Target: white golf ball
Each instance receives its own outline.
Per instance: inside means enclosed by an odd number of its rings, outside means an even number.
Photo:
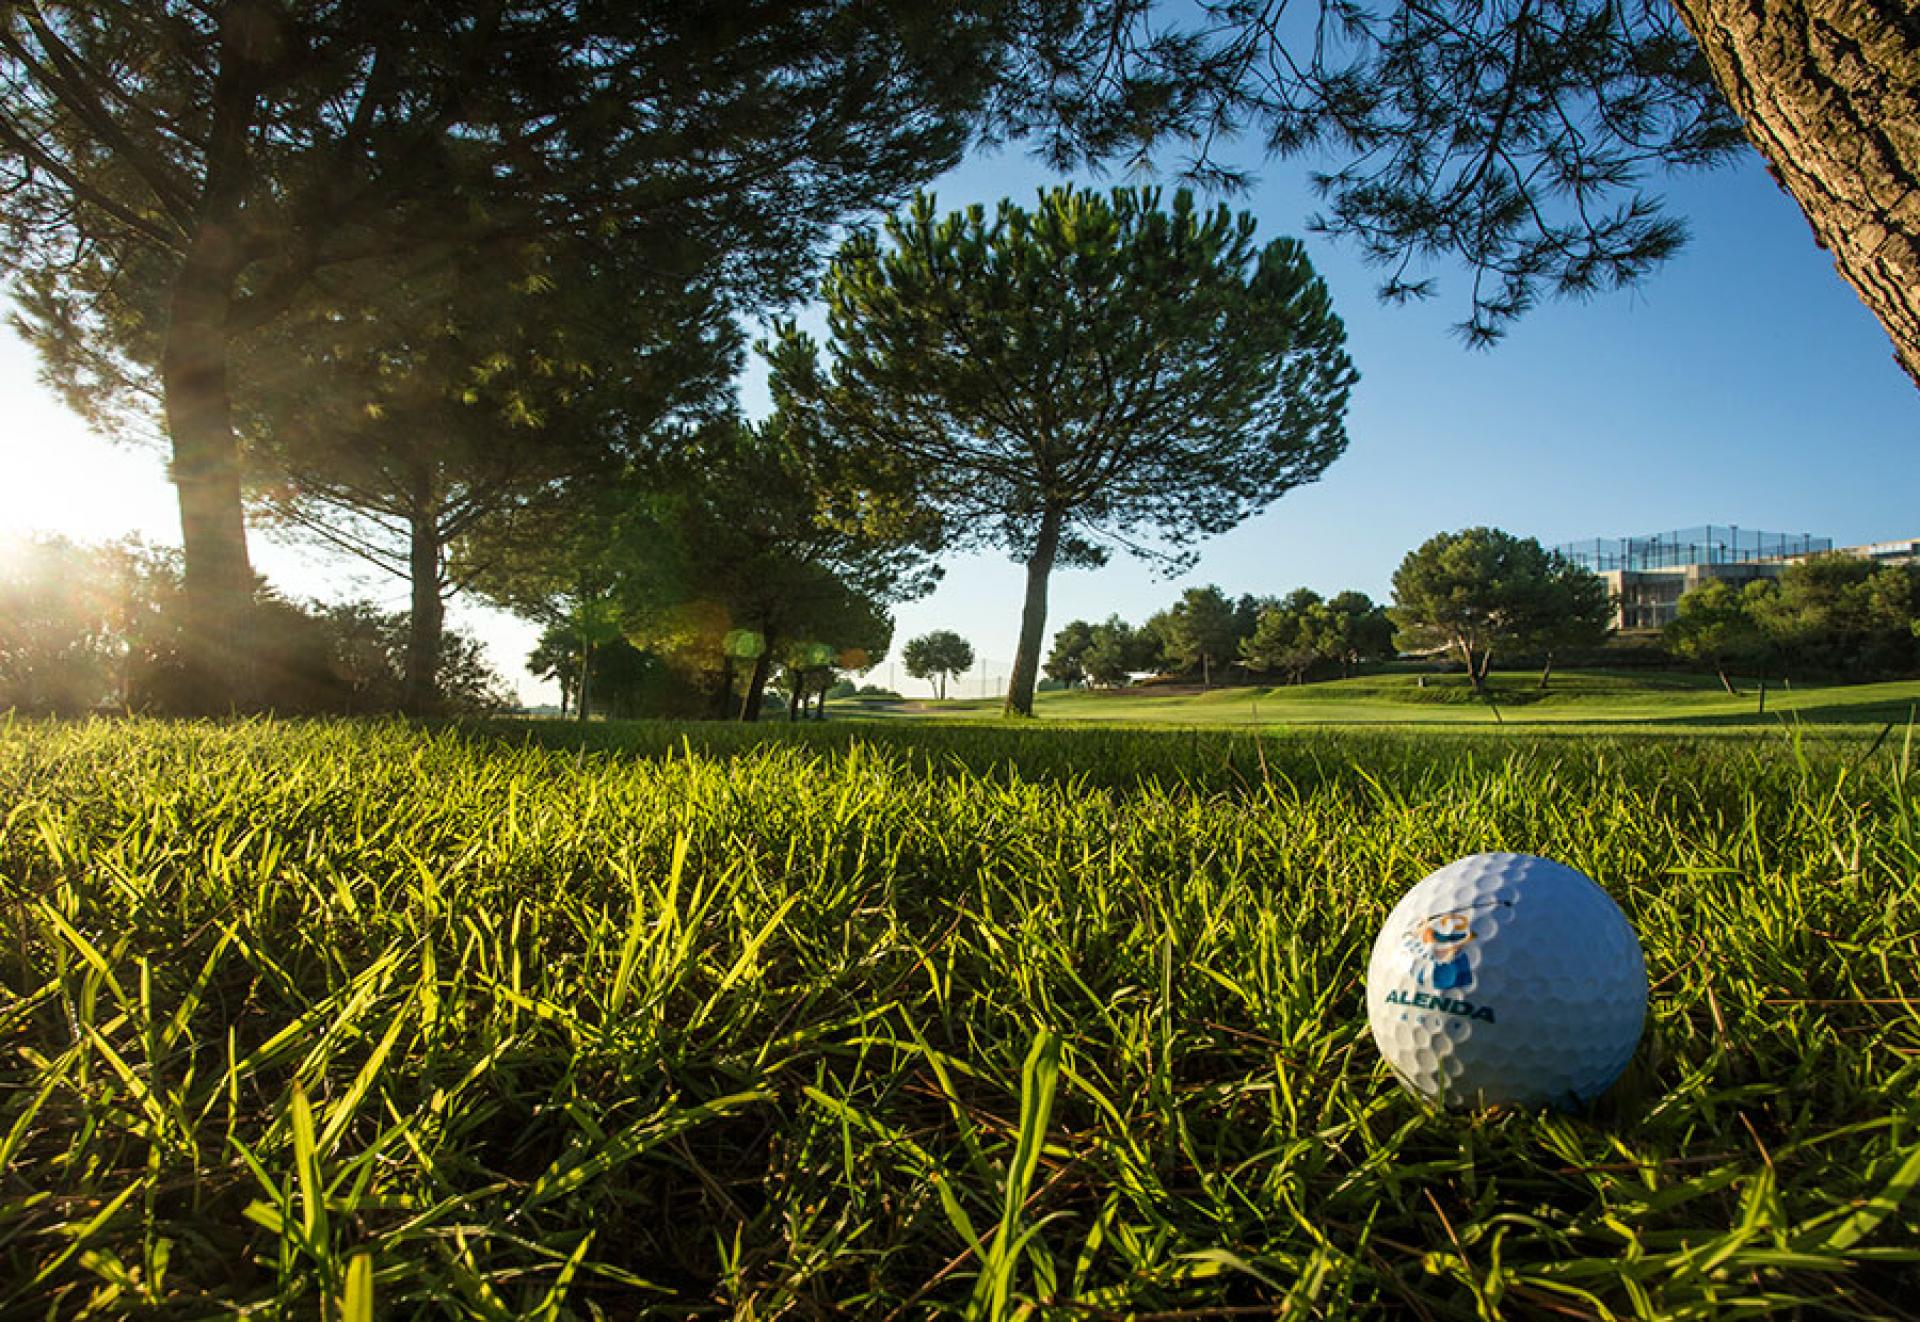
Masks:
[[[1427,876],[1408,891],[1387,919],[1374,945],[1367,974],[1367,1007],[1371,1030],[1382,1055],[1411,1090],[1449,1105],[1578,1105],[1595,1099],[1624,1071],[1641,1035],[1648,994],[1644,959],[1634,931],[1617,905],[1594,881],[1568,866],[1529,854],[1491,853],[1465,857]]]

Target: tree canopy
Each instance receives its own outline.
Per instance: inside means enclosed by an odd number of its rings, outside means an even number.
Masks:
[[[909,676],[920,679],[938,679],[938,698],[945,699],[949,678],[956,679],[972,667],[975,660],[974,649],[968,641],[952,630],[936,630],[909,640],[901,654]]]
[[[1735,692],[1730,673],[1737,669],[1780,670],[1820,679],[1864,680],[1901,678],[1920,673],[1920,565],[1878,563],[1845,555],[1823,555],[1785,566],[1776,578],[1759,578],[1740,585],[1712,578],[1690,589],[1680,598],[1676,618],[1663,630],[1663,642],[1675,654],[1713,669],[1729,693]]]
[[[1604,615],[1607,598],[1599,579],[1529,538],[1519,538],[1496,528],[1478,527],[1435,535],[1405,557],[1393,576],[1394,603],[1389,612],[1399,631],[1399,645],[1408,650],[1446,648],[1464,664],[1475,690],[1483,688],[1495,649],[1515,645],[1549,649],[1553,642],[1592,627],[1595,614]]]
[[[822,667],[794,663],[815,645],[828,647],[833,668],[859,671],[880,660],[891,637],[890,605],[928,592],[940,573],[929,557],[930,526],[911,517],[836,518],[841,454],[794,431],[778,416],[756,427],[728,414],[685,434],[672,450],[613,479],[582,483],[575,498],[493,524],[462,546],[478,563],[472,577],[480,590],[509,608],[551,625],[589,607],[602,612],[610,632],[652,652],[709,692],[712,714],[757,719],[766,685],[781,671],[815,671]]]
[[[1204,687],[1211,687],[1215,670],[1222,670],[1238,658],[1241,640],[1251,632],[1258,614],[1257,604],[1249,597],[1236,602],[1213,585],[1185,589],[1177,602],[1148,621],[1147,626],[1160,640],[1162,660],[1170,666],[1189,671],[1199,669]]]
[[[835,256],[821,285],[830,327],[824,368],[818,344],[789,323],[768,348],[775,399],[796,425],[860,451],[877,488],[903,491],[943,515],[947,544],[1000,546],[1027,565],[1028,583],[1007,708],[1029,715],[1045,624],[1047,580],[1055,564],[1099,565],[1114,546],[1177,565],[1195,539],[1223,531],[1324,470],[1345,449],[1344,409],[1355,374],[1344,350],[1344,329],[1297,241],[1255,245],[1252,216],[1199,210],[1184,190],[1163,210],[1157,190],[1116,189],[1110,194],[1055,187],[1042,191],[1033,212],[1004,201],[991,220],[977,207],[943,217],[924,193],[878,235],[857,235]]]
[[[506,245],[483,263],[451,259],[424,270],[372,263],[316,275],[316,295],[248,347],[236,402],[262,507],[279,522],[411,582],[408,709],[432,711],[445,598],[466,585],[451,547],[493,520],[564,498],[584,480],[609,480],[721,406],[739,362],[740,333],[713,292],[697,284],[636,302],[629,291],[644,284],[631,270],[647,256],[616,245],[565,241]]]
[[[1771,583],[1753,582],[1743,588],[1722,580],[1710,580],[1684,593],[1677,604],[1676,619],[1663,630],[1663,643],[1673,654],[1711,667],[1730,696],[1736,692],[1728,671],[1735,666],[1763,662],[1768,650],[1768,641],[1747,605],[1746,592],[1763,594],[1773,590]]]
[[[98,410],[121,385],[156,405],[172,445],[200,683],[207,707],[225,707],[247,670],[240,619],[251,592],[233,404],[238,344],[309,305],[319,274],[367,263],[433,262],[502,240],[594,235],[645,254],[645,280],[620,292],[634,302],[703,282],[743,308],[798,294],[827,229],[848,213],[885,202],[957,158],[1010,38],[1008,23],[963,10],[931,23],[918,5],[824,0],[730,4],[722,22],[704,8],[619,3],[493,4],[141,0],[107,6],[54,1],[0,9],[0,221],[29,332],[72,399]]]
[[[1240,658],[1250,670],[1262,672],[1280,671],[1295,683],[1302,682],[1309,670],[1327,655],[1332,634],[1331,615],[1321,595],[1303,587],[1266,606],[1258,614],[1255,629],[1239,643]]]
[[[1384,608],[1375,605],[1364,593],[1348,590],[1327,599],[1309,589],[1299,588],[1278,601],[1269,601],[1258,611],[1256,627],[1239,643],[1240,659],[1251,670],[1285,672],[1294,683],[1304,680],[1312,669],[1323,662],[1339,666],[1343,676],[1357,663],[1393,656],[1393,630]]]
[[[1514,626],[1513,643],[1540,656],[1543,662],[1539,687],[1547,688],[1556,652],[1600,645],[1611,631],[1614,614],[1612,598],[1603,579],[1559,552],[1550,551],[1531,600]]]
[[[1920,566],[1901,564],[1880,565],[1842,554],[1816,557],[1787,566],[1777,580],[1742,594],[1742,606],[1767,641],[1770,654],[1779,662],[1804,674],[1857,679],[1911,675],[1920,665]]]
[[[1579,297],[1636,282],[1679,249],[1687,231],[1658,192],[1663,174],[1714,167],[1750,143],[1806,215],[1816,240],[1891,338],[1897,362],[1920,385],[1920,211],[1909,202],[1920,184],[1920,40],[1909,11],[1807,0],[1753,6],[1730,0],[1452,0],[1415,4],[1311,0],[1305,5],[1206,0],[1180,5],[1110,0],[1010,72],[1007,85],[1025,101],[1012,118],[1039,133],[1051,160],[1063,170],[1123,157],[1138,163],[1182,155],[1184,173],[1211,181],[1244,182],[1244,172],[1224,163],[1223,149],[1245,134],[1275,157],[1309,159],[1324,206],[1311,223],[1357,244],[1362,255],[1387,271],[1380,290],[1389,300],[1432,296],[1434,258],[1454,258],[1470,273],[1470,308],[1457,327],[1470,344],[1490,344],[1545,294]]]
[[[1489,343],[1545,294],[1580,295],[1636,281],[1680,247],[1685,225],[1667,212],[1654,181],[1665,170],[1717,165],[1740,145],[1739,124],[1678,15],[1664,3],[1599,0],[1444,0],[1440,3],[1249,5],[1232,0],[1201,0],[1182,6],[1111,0],[1080,37],[1079,59],[1058,65],[1050,97],[1035,100],[1026,118],[1056,166],[1079,169],[1122,155],[1136,162],[1179,160],[1186,173],[1211,183],[1244,184],[1246,170],[1227,163],[1226,149],[1245,135],[1274,157],[1308,159],[1323,205],[1314,227],[1355,242],[1364,256],[1387,271],[1380,292],[1392,300],[1433,295],[1432,258],[1453,258],[1471,274],[1469,305],[1459,329],[1473,343]]]

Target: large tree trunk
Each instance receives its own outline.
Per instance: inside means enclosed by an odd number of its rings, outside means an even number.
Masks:
[[[1027,562],[1027,581],[1020,636],[1003,712],[1007,715],[1031,716],[1047,610],[1047,587],[1065,520],[1063,512],[1049,507],[1044,513],[1033,553]]]
[[[744,722],[757,722],[761,712],[765,691],[771,671],[773,648],[770,638],[757,658],[743,697],[738,718]]]
[[[228,377],[228,321],[233,287],[232,258],[223,234],[204,234],[182,268],[173,288],[161,367],[166,419],[172,443],[171,476],[177,490],[184,557],[185,654],[188,700],[196,711],[211,714],[258,700],[247,622],[253,589],[241,499],[237,441],[233,432]]]
[[[184,639],[189,701],[202,712],[212,713],[262,701],[248,621],[254,586],[248,555],[229,382],[230,322],[243,257],[240,227],[263,49],[261,14],[250,6],[233,5],[223,12],[202,189],[195,229],[170,291],[168,320],[161,352],[161,382],[182,530],[186,624]]]
[[[410,574],[411,596],[404,691],[405,710],[415,717],[434,714],[440,704],[437,682],[443,640],[445,608],[441,592],[442,550],[436,513],[430,499],[417,503],[410,522]]]
[[[1909,0],[1889,5],[1832,0],[1673,0],[1677,11],[1701,47],[1717,84],[1735,109],[1775,177],[1800,204],[1819,243],[1833,254],[1837,268],[1888,332],[1901,367],[1920,386],[1920,22]]]

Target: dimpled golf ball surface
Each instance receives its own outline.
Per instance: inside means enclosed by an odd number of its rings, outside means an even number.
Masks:
[[[1644,958],[1632,927],[1614,901],[1587,876],[1560,863],[1527,854],[1491,853],[1463,858],[1436,871],[1412,887],[1390,914],[1373,947],[1367,978],[1367,1006],[1371,1030],[1383,1056],[1412,1090],[1448,1105],[1580,1105],[1598,1096],[1621,1074],[1639,1041],[1648,995]]]

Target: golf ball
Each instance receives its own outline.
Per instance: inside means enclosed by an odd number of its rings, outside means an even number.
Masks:
[[[1465,857],[1434,872],[1413,886],[1389,915],[1372,949],[1366,985],[1369,1023],[1380,1053],[1413,1091],[1450,1105],[1579,1105],[1599,1096],[1624,1070],[1639,1040],[1649,994],[1644,961],[1635,933],[1619,907],[1595,882],[1569,866],[1528,854],[1490,853]]]

